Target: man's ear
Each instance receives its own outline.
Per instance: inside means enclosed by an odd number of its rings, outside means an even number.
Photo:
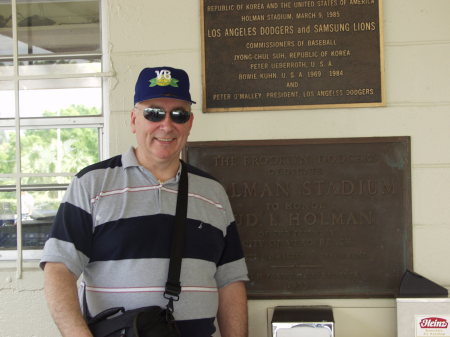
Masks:
[[[194,118],[194,114],[191,112],[190,120],[187,122],[190,124],[189,129],[193,128],[192,127],[193,122]]]
[[[134,135],[136,132],[136,121],[137,115],[136,117],[135,109],[133,108],[130,113],[130,125],[131,131]]]

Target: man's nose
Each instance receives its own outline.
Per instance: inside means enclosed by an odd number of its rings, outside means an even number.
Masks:
[[[170,112],[166,112],[164,119],[160,122],[160,127],[167,128],[173,128],[173,122],[170,116]]]

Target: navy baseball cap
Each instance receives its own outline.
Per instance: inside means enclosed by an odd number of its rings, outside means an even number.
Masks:
[[[186,101],[191,103],[195,103],[192,99],[189,91],[190,85],[188,74],[183,70],[165,66],[164,67],[144,68],[139,75],[135,88],[134,103],[135,104],[139,102],[151,99],[167,97]]]

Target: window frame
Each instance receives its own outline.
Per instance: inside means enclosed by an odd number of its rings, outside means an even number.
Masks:
[[[0,119],[0,129],[9,129],[15,131],[15,141],[16,151],[15,155],[16,169],[14,173],[8,174],[0,174],[0,178],[15,178],[16,185],[6,186],[1,190],[5,191],[15,189],[16,195],[16,215],[22,214],[21,191],[32,190],[34,185],[22,185],[22,178],[41,176],[46,177],[72,177],[74,173],[61,172],[40,174],[22,173],[21,160],[20,138],[21,130],[30,129],[67,128],[87,127],[97,129],[99,134],[99,154],[100,160],[109,157],[109,79],[114,74],[110,71],[109,52],[107,45],[107,9],[106,0],[99,0],[100,10],[99,14],[101,49],[98,54],[90,52],[69,54],[65,53],[60,54],[56,53],[51,55],[52,58],[62,57],[91,56],[95,54],[101,61],[101,71],[93,73],[71,74],[25,75],[19,75],[19,62],[23,59],[34,59],[47,58],[49,55],[27,55],[19,56],[18,43],[17,4],[25,2],[47,2],[36,0],[11,0],[12,18],[13,76],[0,76],[0,81],[13,82],[14,100],[14,117]],[[97,116],[49,117],[20,117],[19,104],[20,81],[25,80],[54,79],[87,78],[97,77],[101,78],[102,106],[101,114]],[[22,216],[17,216],[16,232],[17,236],[17,246],[15,250],[0,249],[0,261],[16,261],[17,276],[21,278],[24,261],[41,259],[43,249],[29,250],[23,248],[22,235]],[[47,184],[45,188],[62,190],[60,184]],[[66,0],[58,0],[62,3]],[[69,184],[65,184],[65,190]]]

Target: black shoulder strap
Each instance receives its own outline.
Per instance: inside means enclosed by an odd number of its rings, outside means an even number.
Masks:
[[[180,275],[183,250],[184,250],[185,222],[187,214],[188,186],[188,177],[186,164],[182,160],[180,165],[182,165],[178,191],[177,200],[175,219],[174,233],[172,241],[170,261],[167,282],[165,288],[164,297],[169,300],[168,308],[173,311],[173,301],[178,301],[180,292],[181,292]]]

